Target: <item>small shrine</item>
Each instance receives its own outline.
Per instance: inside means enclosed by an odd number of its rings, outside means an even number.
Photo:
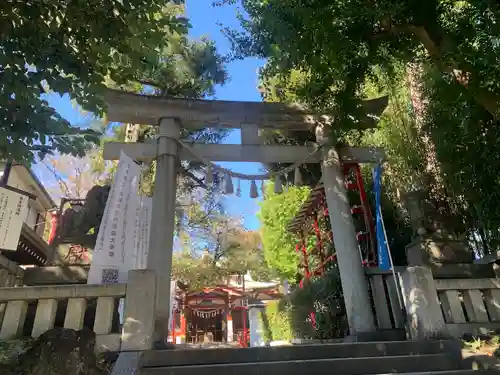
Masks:
[[[254,281],[249,274],[231,277],[226,284],[204,288],[198,291],[188,291],[186,287],[178,283],[177,285],[176,298],[169,340],[177,344],[228,343],[233,343],[242,347],[247,347],[250,333],[250,326],[248,308],[250,303],[258,302],[264,304],[268,301],[279,299],[281,295],[278,282],[262,282]]]

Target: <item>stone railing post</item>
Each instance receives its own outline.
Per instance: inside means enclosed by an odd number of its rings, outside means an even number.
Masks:
[[[133,270],[128,272],[128,280],[124,308],[124,317],[121,341],[121,351],[139,351],[152,349],[155,323],[155,306],[156,300],[157,278],[155,270],[146,269],[141,270]]]
[[[407,267],[406,270],[400,273],[400,283],[405,307],[407,314],[409,334],[412,340],[422,340],[447,336],[446,326],[443,314],[440,305],[435,282],[433,278],[431,270],[427,267],[421,266]]]

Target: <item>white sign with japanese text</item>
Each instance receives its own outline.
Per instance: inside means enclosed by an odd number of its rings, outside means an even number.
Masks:
[[[92,261],[87,282],[89,284],[96,284],[126,282],[128,270],[132,267],[131,256],[136,251],[133,241],[130,245],[132,238],[128,233],[135,233],[135,215],[130,214],[136,212],[136,206],[138,202],[138,184],[140,172],[140,167],[132,159],[122,152],[116,173],[114,182],[107,200],[103,216],[98,233]]]
[[[133,240],[134,256],[134,264],[132,269],[145,269],[147,266],[147,258],[149,247],[150,226],[152,206],[152,198],[148,197],[139,197],[139,204],[137,205],[136,216],[136,222]]]
[[[27,215],[29,198],[22,194],[4,188],[0,188],[0,249],[8,251],[16,251],[17,249],[23,223]]]

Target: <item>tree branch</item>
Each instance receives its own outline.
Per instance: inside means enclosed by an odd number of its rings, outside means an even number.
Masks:
[[[39,83],[37,84],[39,89],[42,94],[44,93],[46,94],[47,92],[41,83]]]
[[[206,190],[210,189],[209,188],[203,181],[204,180],[200,179],[197,177],[191,172],[186,169],[181,165],[180,168],[180,173],[185,177],[187,177],[195,181],[198,185],[198,187],[200,187]]]
[[[162,89],[162,86],[161,86],[157,83],[153,81],[142,79],[135,79],[135,81],[143,85],[151,86],[160,89]]]
[[[64,180],[57,172],[54,168],[49,167],[46,162],[41,163],[50,171],[58,183],[61,190],[65,193],[65,197],[67,198],[71,198],[70,196],[71,190],[67,184]]]
[[[391,25],[386,22],[384,24],[384,30],[373,35],[372,38],[375,41],[389,35],[407,34],[415,37],[421,43],[428,53],[430,57],[436,65],[438,69],[444,73],[449,73],[454,77],[455,81],[467,90],[476,103],[480,105],[496,119],[500,119],[500,101],[495,94],[478,87],[471,87],[470,84],[473,80],[475,76],[471,68],[465,69],[455,62],[451,61],[443,61],[443,55],[438,44],[432,38],[424,26],[418,26],[410,24],[402,26],[397,26]]]

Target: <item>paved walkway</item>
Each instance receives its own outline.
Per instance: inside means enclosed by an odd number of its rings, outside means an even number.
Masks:
[[[212,342],[210,343],[188,344],[180,345],[176,345],[176,347],[182,348],[182,346],[185,346],[185,349],[204,349],[225,348],[238,348],[240,347],[238,343],[236,342],[226,343],[216,342]]]

